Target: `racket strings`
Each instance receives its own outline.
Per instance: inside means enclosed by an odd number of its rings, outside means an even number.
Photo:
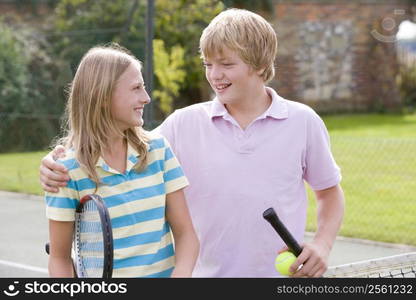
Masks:
[[[79,273],[79,277],[102,277],[104,262],[104,245],[102,229],[100,217],[98,209],[94,201],[88,201],[84,204],[82,212],[77,213],[75,246],[76,248],[76,260],[77,272]]]

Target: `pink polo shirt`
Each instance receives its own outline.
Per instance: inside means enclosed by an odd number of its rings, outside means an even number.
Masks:
[[[283,242],[261,215],[264,210],[272,206],[299,243],[303,242],[306,221],[307,199],[304,182],[308,182],[315,191],[331,187],[339,183],[341,179],[340,171],[334,160],[330,150],[328,133],[322,120],[312,109],[303,104],[283,99],[271,88],[266,89],[272,97],[272,105],[243,131],[218,99],[177,110],[168,117],[156,130],[167,138],[181,164],[190,184],[185,190],[186,198],[195,228],[200,241],[200,254],[192,276],[199,277],[272,277],[279,276],[274,267],[274,260],[278,251],[284,246]]]

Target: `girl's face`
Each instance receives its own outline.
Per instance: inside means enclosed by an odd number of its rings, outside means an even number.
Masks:
[[[144,125],[143,124],[143,109],[146,104],[150,102],[150,98],[145,89],[144,83],[139,64],[137,63],[131,63],[130,65],[120,77],[116,85],[111,102],[111,111],[117,125],[122,132],[130,128]]]

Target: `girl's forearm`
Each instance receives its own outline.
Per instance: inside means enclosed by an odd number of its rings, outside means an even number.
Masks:
[[[194,234],[184,234],[179,237],[175,237],[175,268],[171,276],[174,277],[191,277],[193,269],[194,268],[199,251],[199,242]]]
[[[49,268],[49,276],[53,278],[61,277],[68,278],[74,277],[72,260],[69,256],[69,258],[65,258],[57,257],[50,256],[49,259],[48,270]]]

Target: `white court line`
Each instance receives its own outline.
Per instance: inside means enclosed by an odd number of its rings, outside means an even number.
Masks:
[[[13,267],[27,270],[41,273],[45,273],[48,274],[48,270],[44,268],[37,267],[19,263],[9,261],[1,260],[0,261],[0,265],[4,265]]]

